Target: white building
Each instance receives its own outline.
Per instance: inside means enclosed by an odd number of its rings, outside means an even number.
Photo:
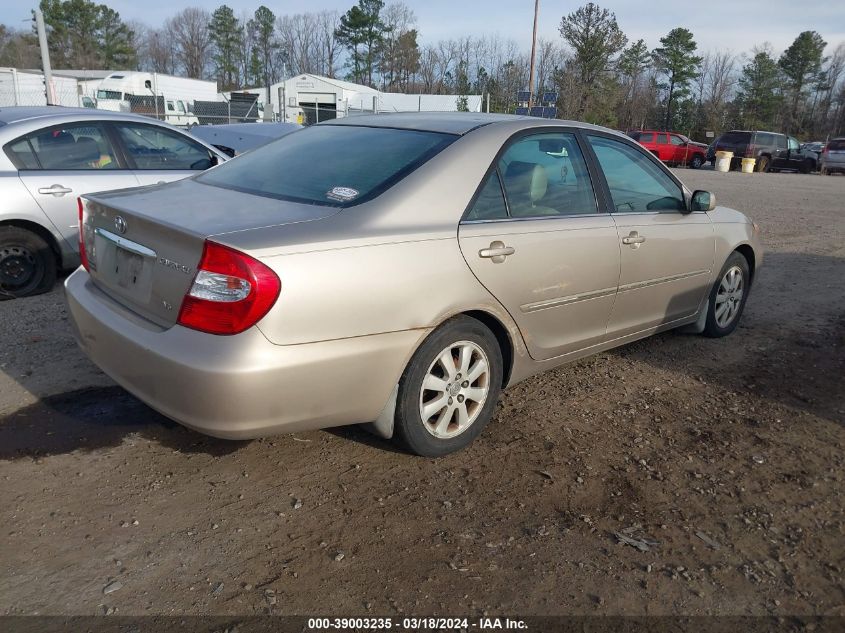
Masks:
[[[421,111],[458,111],[459,95],[428,95],[384,93],[370,87],[332,78],[309,74],[301,74],[270,86],[270,107],[265,107],[265,113],[287,122],[313,123],[324,120],[364,113],[374,113]],[[482,99],[481,95],[467,95],[467,106],[470,112],[481,112]],[[257,88],[240,91],[259,95],[259,101],[267,101],[267,88]]]

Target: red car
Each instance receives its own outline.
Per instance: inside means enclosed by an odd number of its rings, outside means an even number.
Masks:
[[[707,149],[707,145],[691,141],[685,136],[678,133],[652,130],[641,130],[628,133],[629,136],[638,142],[658,157],[661,161],[671,165],[687,165],[696,169],[704,165]]]

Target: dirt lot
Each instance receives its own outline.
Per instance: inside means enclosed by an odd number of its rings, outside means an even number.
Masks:
[[[83,357],[71,340],[61,289],[42,297],[0,304],[0,614],[315,614],[735,614],[845,614],[845,516],[843,512],[845,418],[845,178],[783,174],[747,174],[679,171],[691,187],[714,189],[721,203],[749,212],[763,227],[768,254],[739,331],[720,341],[670,332],[529,380],[504,394],[495,421],[468,451],[438,460],[411,457],[354,428],[236,443],[209,439],[168,422],[115,386]],[[616,534],[658,542],[644,551],[620,542]]]

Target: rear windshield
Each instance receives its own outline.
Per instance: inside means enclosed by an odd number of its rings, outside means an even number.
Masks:
[[[337,125],[324,125],[304,129],[241,156],[197,177],[203,183],[262,196],[307,203],[343,207],[351,206],[375,197],[404,177],[458,138],[450,134],[386,128]]]
[[[845,150],[845,137],[840,139],[835,139],[830,141],[827,146],[828,150],[833,150],[837,151],[841,150]]]

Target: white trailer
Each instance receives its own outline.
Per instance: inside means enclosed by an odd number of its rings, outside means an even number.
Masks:
[[[198,123],[193,113],[193,102],[198,101],[218,101],[217,82],[171,76],[158,73],[127,71],[119,71],[111,74],[101,81],[97,89],[96,96],[97,108],[102,109],[120,111],[130,110],[152,115],[176,125],[186,125]]]

